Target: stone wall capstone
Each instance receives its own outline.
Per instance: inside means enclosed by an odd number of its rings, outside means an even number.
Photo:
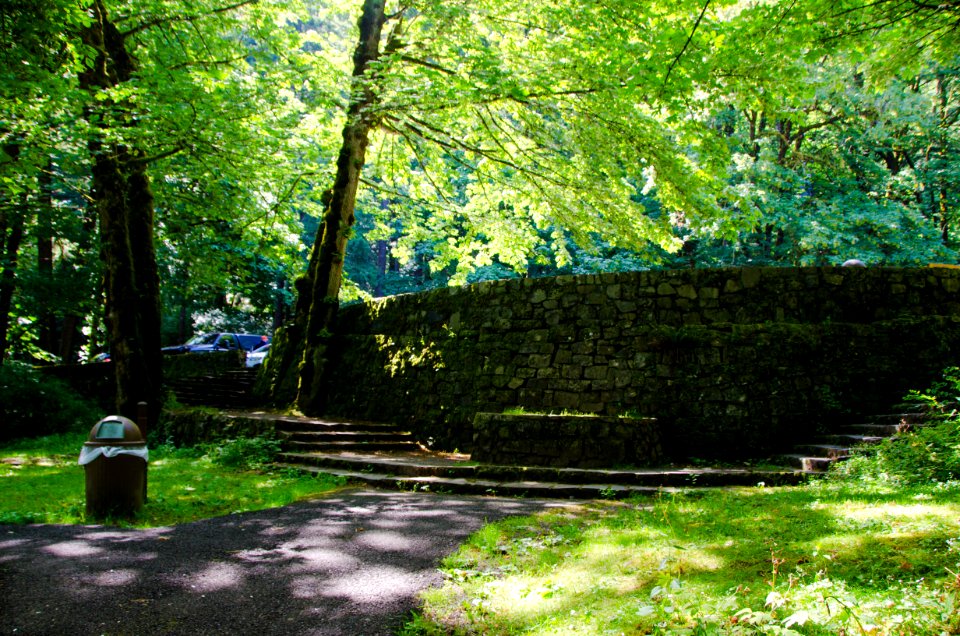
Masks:
[[[514,407],[545,413],[568,412],[657,418],[661,425],[666,453],[679,457],[759,457],[829,426],[831,420],[890,409],[909,389],[924,388],[946,365],[956,364],[960,343],[960,270],[948,268],[743,268],[655,271],[499,281],[388,298],[341,309],[328,380],[327,411],[331,414],[393,421],[411,427],[426,444],[469,451],[473,440],[472,422],[477,412],[499,412]]]

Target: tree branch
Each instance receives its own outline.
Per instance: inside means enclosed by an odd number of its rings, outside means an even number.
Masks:
[[[147,157],[138,157],[133,159],[131,163],[139,165],[148,165],[165,158],[177,154],[187,148],[187,144],[183,142],[178,142],[174,147],[166,151]]]
[[[665,87],[673,70],[678,64],[691,42],[702,21],[709,6],[711,0],[705,0],[703,7],[690,33],[681,50],[673,60],[669,66],[662,85]]]
[[[199,60],[189,61],[169,67],[170,70],[181,70],[193,67],[208,68],[231,65],[244,60],[246,56],[241,55],[234,58],[230,58],[221,60]]]
[[[158,17],[142,23],[122,33],[121,38],[126,38],[153,27],[168,23],[183,22],[192,22],[212,15],[216,15],[233,11],[247,5],[257,4],[260,0],[242,0],[233,4],[215,8],[206,13],[190,15],[182,15],[166,17]]]
[[[412,64],[423,66],[443,73],[452,76],[456,75],[456,72],[452,70],[435,63],[424,60],[407,55],[401,55],[399,60]]]

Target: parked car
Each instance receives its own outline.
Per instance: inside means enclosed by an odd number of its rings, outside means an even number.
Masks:
[[[255,367],[262,364],[269,353],[270,347],[269,343],[251,352],[247,353],[246,358],[246,367]]]
[[[270,342],[269,337],[258,334],[241,334],[225,332],[216,332],[207,334],[200,334],[188,340],[185,344],[161,348],[165,354],[200,353],[218,351],[243,350],[248,352]]]

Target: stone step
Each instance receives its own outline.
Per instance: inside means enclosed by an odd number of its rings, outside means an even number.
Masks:
[[[859,445],[872,444],[880,442],[885,436],[857,434],[853,433],[837,432],[837,433],[819,436],[816,441],[817,444],[823,444],[846,447],[848,448]]]
[[[371,451],[392,452],[415,451],[420,450],[420,445],[411,440],[402,440],[394,441],[390,440],[376,441],[312,441],[308,442],[293,440],[283,442],[283,450],[305,453],[332,453],[350,451]]]
[[[891,436],[900,431],[900,425],[894,424],[862,423],[864,424],[851,424],[838,427],[837,432],[843,434],[873,436],[881,438]]]
[[[883,439],[894,435],[912,426],[922,426],[929,416],[921,411],[905,411],[870,416],[862,423],[835,426],[833,433],[821,436],[813,442],[796,446],[793,453],[777,456],[774,460],[804,471],[819,472],[826,472],[834,461],[848,459],[856,446],[879,443]]]
[[[780,462],[799,470],[810,473],[819,473],[826,472],[832,464],[836,462],[838,458],[828,457],[816,457],[800,454],[788,454],[778,456],[774,459]]]
[[[869,424],[876,424],[900,427],[914,425],[921,425],[931,416],[927,413],[918,411],[903,412],[886,414],[880,414],[869,417]]]
[[[561,486],[586,487],[585,492],[595,493],[597,486],[642,489],[707,487],[723,486],[794,485],[806,480],[808,474],[802,471],[785,470],[682,468],[615,470],[527,467],[436,461],[425,453],[420,457],[380,457],[368,454],[304,453],[283,453],[279,459],[284,465],[302,467],[321,472],[351,476],[355,475],[364,482],[367,475],[383,475],[402,480],[454,480],[495,484],[539,484],[543,488],[556,490]]]
[[[414,442],[413,436],[409,433],[395,431],[387,429],[378,431],[372,430],[349,430],[300,430],[285,432],[281,432],[286,441],[305,443],[352,442],[356,443],[363,442]]]
[[[168,387],[177,394],[203,396],[203,395],[218,396],[228,396],[232,397],[237,396],[243,397],[249,395],[249,390],[242,387],[214,385],[205,386],[193,385],[178,385],[175,384]]]
[[[450,478],[430,476],[401,476],[379,473],[364,473],[296,464],[278,466],[310,472],[329,474],[343,477],[352,482],[362,483],[373,487],[406,490],[479,495],[572,499],[623,499],[635,496],[655,496],[659,493],[679,490],[674,488],[637,486],[628,486],[617,484],[569,484],[529,481],[505,482],[472,478]]]
[[[277,431],[285,434],[330,432],[341,431],[345,432],[362,430],[367,431],[393,432],[397,434],[410,435],[410,433],[392,424],[386,423],[362,421],[347,421],[337,420],[331,421],[293,416],[279,416],[271,418],[275,423]]]
[[[420,451],[421,448],[410,432],[401,430],[396,425],[362,421],[332,421],[293,416],[274,418],[276,429],[284,438],[283,447],[286,451],[305,453],[370,452],[401,452]]]
[[[808,444],[795,445],[794,449],[797,453],[815,457],[821,457],[837,459],[846,458],[850,456],[850,447],[848,446],[833,444],[827,444],[812,443]]]

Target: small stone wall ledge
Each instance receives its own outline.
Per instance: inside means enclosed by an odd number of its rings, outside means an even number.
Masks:
[[[471,457],[474,461],[495,464],[582,468],[609,468],[623,466],[655,466],[664,460],[660,429],[655,418],[628,418],[608,416],[478,413],[474,420],[473,452]]]

